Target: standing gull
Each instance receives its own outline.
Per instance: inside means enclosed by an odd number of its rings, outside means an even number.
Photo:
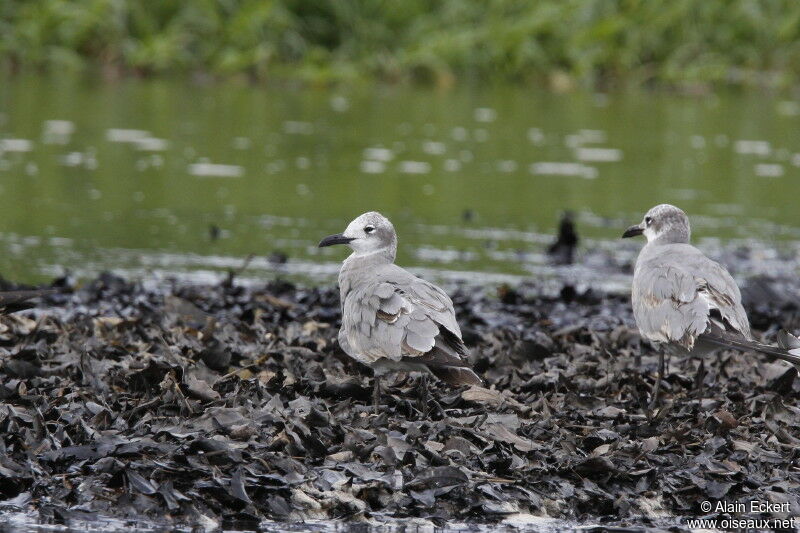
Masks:
[[[374,398],[376,405],[380,394],[380,376],[391,371],[419,371],[432,374],[450,385],[481,385],[482,381],[470,368],[451,299],[439,288],[413,275],[394,264],[397,247],[397,239],[394,227],[388,219],[376,212],[368,212],[353,220],[343,233],[326,237],[319,243],[319,247],[346,244],[354,251],[343,263],[338,277],[342,307],[342,324],[338,337],[341,347],[349,356],[373,369],[375,376]]]
[[[742,305],[739,288],[725,268],[710,259],[689,243],[690,229],[688,218],[682,210],[669,204],[661,204],[649,210],[640,224],[632,226],[624,232],[623,238],[644,235],[648,241],[637,258],[632,285],[632,303],[635,320],[642,336],[661,347],[659,355],[659,372],[651,402],[656,402],[664,369],[664,350],[679,354],[701,355],[719,349],[734,349],[745,352],[754,351],[800,365],[800,340],[786,332],[779,334],[779,348],[755,342],[751,336],[748,318]]]

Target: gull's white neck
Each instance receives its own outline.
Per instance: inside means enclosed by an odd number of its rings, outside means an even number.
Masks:
[[[353,259],[362,258],[367,258],[371,256],[375,256],[381,254],[394,256],[395,252],[391,246],[387,246],[372,251],[364,252],[353,251],[348,258],[355,258]]]
[[[355,251],[343,261],[343,269],[361,268],[386,264],[390,264],[394,262],[396,253],[396,248],[392,246],[388,246],[367,252],[359,252]]]

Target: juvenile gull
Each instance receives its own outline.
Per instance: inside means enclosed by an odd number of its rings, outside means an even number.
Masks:
[[[649,210],[640,224],[632,226],[625,231],[623,238],[644,235],[648,242],[642,249],[636,261],[632,287],[632,305],[637,326],[642,336],[662,348],[659,354],[659,372],[653,395],[655,403],[664,369],[664,350],[679,354],[701,355],[715,350],[729,348],[745,352],[754,351],[800,365],[800,340],[786,332],[779,333],[779,348],[755,342],[751,336],[749,322],[741,301],[739,288],[725,268],[708,258],[699,250],[690,244],[690,228],[688,218],[682,210],[669,204],[661,204]]]
[[[319,244],[319,248],[344,243],[354,251],[343,263],[338,277],[342,307],[342,324],[338,337],[342,349],[350,356],[373,369],[375,376],[375,404],[380,395],[380,376],[391,371],[419,371],[432,374],[450,385],[481,385],[482,381],[470,368],[451,299],[438,287],[415,276],[394,264],[397,247],[397,239],[394,227],[388,219],[376,212],[368,212],[353,220],[343,233],[326,237]]]

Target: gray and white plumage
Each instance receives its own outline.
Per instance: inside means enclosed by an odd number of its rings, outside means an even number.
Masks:
[[[354,252],[343,262],[339,275],[340,294],[342,305],[342,324],[339,334],[339,343],[346,353],[358,361],[373,368],[377,376],[392,370],[431,372],[440,379],[454,385],[470,384],[479,385],[483,382],[470,368],[451,299],[438,287],[413,275],[394,264],[397,246],[396,232],[390,221],[377,212],[368,212],[351,221],[344,233],[326,237],[319,245],[347,244]]]
[[[682,210],[669,204],[661,204],[649,210],[640,224],[629,228],[622,237],[630,237],[643,234],[648,240],[636,260],[632,288],[632,305],[637,326],[643,337],[674,352],[698,354],[721,348],[732,348],[745,351],[754,350],[795,363],[800,363],[800,353],[791,348],[792,336],[785,333],[781,335],[781,348],[772,347],[753,341],[747,316],[741,302],[740,290],[728,271],[689,243],[691,231],[688,218]]]

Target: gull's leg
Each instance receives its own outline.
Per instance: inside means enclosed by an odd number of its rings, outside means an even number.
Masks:
[[[650,408],[652,409],[656,407],[658,403],[659,393],[660,391],[662,378],[664,374],[665,364],[665,358],[663,350],[659,350],[659,365],[657,378],[654,384],[653,390],[651,396]]]
[[[419,403],[418,406],[420,410],[423,414],[423,416],[427,416],[429,400],[428,395],[428,377],[426,372],[422,372],[418,385],[418,399]]]
[[[373,401],[373,411],[376,416],[379,412],[379,402],[381,393],[381,389],[380,376],[376,373],[374,376]]]
[[[706,373],[705,368],[704,360],[701,356],[694,382],[694,389],[695,394],[698,398],[702,398],[704,386],[704,381]]]

